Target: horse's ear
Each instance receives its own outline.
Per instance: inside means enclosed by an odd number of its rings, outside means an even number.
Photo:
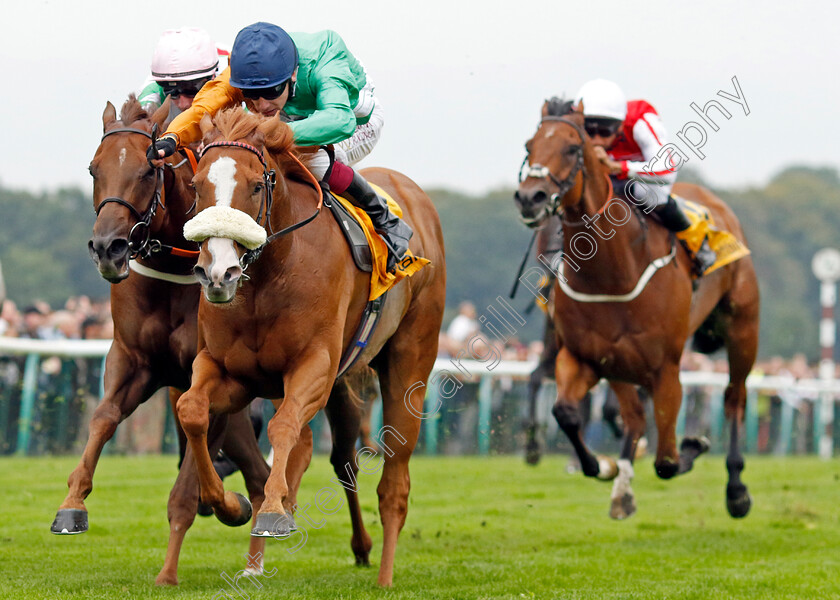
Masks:
[[[544,118],[549,115],[549,100],[545,100],[541,110],[541,117]]]
[[[202,133],[204,143],[206,144],[210,142],[214,136],[211,135],[215,127],[213,123],[212,118],[209,113],[205,113],[201,120],[199,124],[200,129]]]
[[[579,113],[582,115],[584,112],[584,104],[582,98],[574,108],[573,107],[574,112]]]
[[[163,104],[155,111],[151,117],[152,122],[158,125],[158,130],[163,130],[163,125],[167,118],[169,114],[171,101],[171,97],[167,96]]]
[[[113,123],[117,120],[115,107],[108,101],[102,116],[103,124],[103,129],[107,129],[108,126]]]

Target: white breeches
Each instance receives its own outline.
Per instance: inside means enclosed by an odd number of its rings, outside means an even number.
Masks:
[[[371,152],[379,140],[384,123],[384,111],[381,104],[373,93],[374,88],[370,80],[359,93],[359,101],[353,111],[359,119],[371,115],[366,124],[357,126],[353,135],[345,140],[334,145],[335,157],[337,161],[347,165],[352,166],[359,162]],[[310,163],[310,169],[315,176],[320,179],[324,176],[329,166],[329,158],[325,150],[320,149]]]

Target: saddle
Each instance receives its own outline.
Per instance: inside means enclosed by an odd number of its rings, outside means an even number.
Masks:
[[[338,377],[345,373],[356,361],[371,338],[383,309],[387,291],[403,278],[414,274],[431,261],[427,259],[414,256],[409,249],[403,260],[397,264],[395,272],[389,273],[386,269],[388,250],[384,242],[376,232],[370,219],[364,211],[354,205],[346,198],[327,192],[324,199],[324,204],[329,207],[349,246],[356,267],[362,271],[371,274],[371,289],[370,296],[360,323],[349,346],[345,350],[340,361]],[[403,212],[390,196],[379,187],[375,186],[376,192],[387,200],[390,210],[401,217]]]
[[[325,205],[329,207],[341,230],[350,248],[354,262],[361,271],[369,273],[373,271],[373,259],[367,238],[361,226],[344,205],[333,193],[329,192],[325,199]]]
[[[688,245],[691,252],[696,252],[705,239],[708,239],[709,245],[716,254],[717,260],[702,274],[706,275],[751,253],[748,247],[739,240],[730,232],[716,227],[711,213],[707,207],[681,197],[672,193],[676,201],[691,223],[690,227],[684,232],[680,232],[676,235]]]

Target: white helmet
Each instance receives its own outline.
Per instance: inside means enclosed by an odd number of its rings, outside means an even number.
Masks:
[[[155,81],[175,81],[192,80],[216,76],[219,61],[216,45],[205,30],[196,28],[182,28],[173,30],[168,30],[163,33],[155,49],[151,67],[152,77]]]
[[[583,100],[585,117],[596,117],[613,119],[624,121],[627,111],[627,101],[620,87],[613,82],[602,79],[595,79],[586,83],[581,87],[576,96],[576,104]]]

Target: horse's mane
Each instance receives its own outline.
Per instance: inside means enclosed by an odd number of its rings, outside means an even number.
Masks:
[[[120,121],[126,126],[140,120],[149,118],[150,116],[147,112],[141,105],[139,101],[134,94],[130,94],[128,98],[121,108],[120,113]]]
[[[574,100],[566,100],[566,99],[554,96],[549,99],[545,102],[547,116],[564,116],[573,112],[574,108]]]
[[[264,117],[254,113],[246,112],[241,106],[220,111],[214,118],[213,122],[222,139],[230,141],[243,141],[256,136],[261,142],[287,175],[299,173],[299,167],[296,162],[288,157],[290,153],[297,157],[301,158],[301,154],[295,144],[292,129],[275,117]]]

